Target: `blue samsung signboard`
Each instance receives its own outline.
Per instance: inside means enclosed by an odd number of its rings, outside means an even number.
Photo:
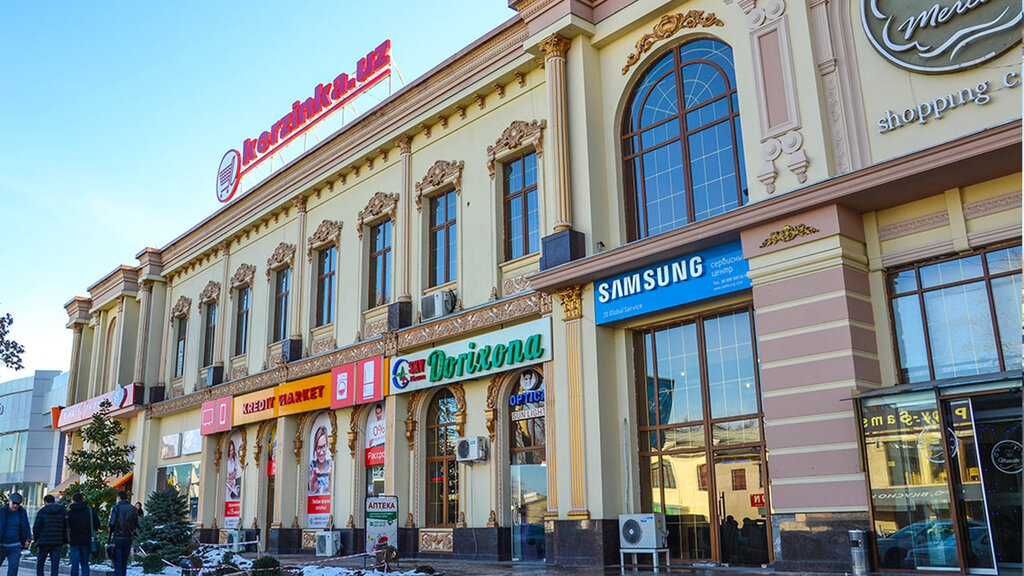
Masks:
[[[617,276],[595,282],[595,312],[597,324],[605,324],[749,288],[751,283],[747,275],[749,268],[748,262],[743,258],[741,244],[737,241],[645,267]]]

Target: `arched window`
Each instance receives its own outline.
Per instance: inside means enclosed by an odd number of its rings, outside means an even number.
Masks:
[[[622,128],[625,190],[629,240],[642,239],[729,211],[747,203],[747,190],[732,51],[728,45],[714,39],[699,39],[684,44],[661,57],[641,76],[627,104]]]
[[[459,507],[459,489],[458,468],[455,450],[458,436],[455,424],[455,417],[458,409],[455,398],[448,389],[444,388],[435,394],[428,411],[426,432],[427,436],[427,479],[426,520],[427,526],[453,526],[457,520]]]

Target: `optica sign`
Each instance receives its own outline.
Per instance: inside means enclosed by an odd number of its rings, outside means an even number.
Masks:
[[[297,100],[293,102],[288,112],[257,136],[243,141],[240,151],[233,149],[224,154],[219,166],[216,181],[216,194],[219,201],[228,203],[236,192],[240,179],[264,160],[300,136],[329,115],[349,103],[358,96],[390,75],[390,40],[386,40],[356,63],[354,76],[342,72],[332,81],[319,84],[312,89],[312,95],[303,101]]]

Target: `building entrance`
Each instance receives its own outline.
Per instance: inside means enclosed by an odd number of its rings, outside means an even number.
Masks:
[[[544,518],[547,508],[547,471],[546,462],[544,380],[538,369],[528,367],[519,374],[509,399],[510,437],[510,497],[512,560],[544,561],[546,553]]]

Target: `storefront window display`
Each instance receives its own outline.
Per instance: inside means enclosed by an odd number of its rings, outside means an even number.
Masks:
[[[545,556],[544,516],[547,509],[547,472],[545,430],[546,410],[544,398],[545,389],[543,376],[537,368],[529,368],[519,372],[509,398],[511,503],[512,513],[512,559],[517,560],[543,560]]]
[[[193,462],[171,466],[157,467],[157,490],[168,489],[174,489],[187,497],[191,522],[196,522],[198,515],[200,472],[200,462]]]
[[[386,447],[386,419],[383,402],[376,402],[367,416],[366,432],[365,460],[367,484],[367,496],[379,496],[384,494],[384,474]]]
[[[224,472],[225,486],[224,527],[228,529],[238,529],[240,521],[242,477],[242,468],[239,454],[243,444],[241,430],[236,430],[229,435],[223,458],[222,468]]]
[[[426,461],[427,475],[426,482],[427,490],[426,509],[427,526],[454,526],[457,520],[459,505],[459,472],[455,452],[458,436],[455,424],[457,405],[455,398],[447,388],[442,388],[435,393],[429,407],[426,431],[427,439]]]
[[[329,433],[331,426],[327,413],[321,413],[314,421],[310,431],[309,448],[307,519],[307,528],[326,528],[331,509],[331,498],[333,471],[332,459],[329,447]]]

